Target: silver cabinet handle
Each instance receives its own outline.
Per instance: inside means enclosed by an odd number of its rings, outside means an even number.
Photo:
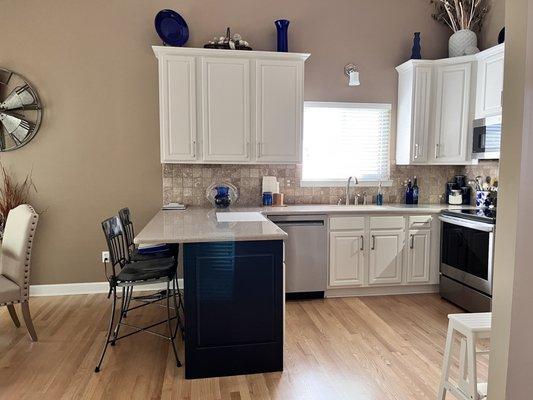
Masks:
[[[362,234],[360,237],[361,241],[361,245],[360,250],[363,251],[364,249],[364,237]]]
[[[414,247],[414,236],[412,233],[410,236],[410,249],[413,249]]]
[[[193,158],[196,158],[196,141],[194,140],[193,139],[192,144]]]
[[[415,143],[415,153],[414,158],[417,159],[418,159],[419,155],[419,144],[417,143]]]
[[[372,234],[371,239],[372,239],[371,250],[375,250],[375,236],[373,235]]]
[[[438,143],[436,143],[435,146],[435,158],[438,158],[439,156],[440,150],[439,152],[440,148],[440,144]]]

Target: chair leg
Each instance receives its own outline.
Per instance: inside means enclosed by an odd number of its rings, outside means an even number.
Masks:
[[[17,315],[16,311],[13,304],[8,304],[7,307],[11,318],[16,328],[20,327],[20,322]]]
[[[454,342],[455,331],[452,324],[449,321],[445,349],[443,363],[441,379],[439,387],[438,396],[438,400],[444,400],[446,396],[446,385],[448,381],[451,363],[453,342]]]
[[[111,342],[111,346],[115,346],[116,342],[116,338],[117,338],[119,333],[120,327],[122,320],[125,316],[127,308],[127,298],[126,300],[127,287],[123,287],[122,291],[121,308],[120,313],[119,320],[114,330],[113,334],[113,338]]]
[[[171,280],[167,281],[166,303],[167,313],[167,318],[169,335],[169,339],[171,343],[173,351],[175,356],[176,362],[177,367],[181,367],[181,363],[178,356],[176,348],[174,339],[174,335],[171,324],[170,300],[170,281]]]
[[[99,361],[95,369],[95,371],[97,374],[100,370],[101,365],[103,361],[107,348],[110,342],[110,338],[113,330],[113,326],[116,307],[117,294],[116,293],[116,287],[112,287],[113,296],[113,300],[111,314],[109,324],[108,332],[103,350]]]
[[[179,288],[178,280],[176,275],[174,280],[175,282],[175,289],[176,287],[175,294],[177,290],[178,298],[178,305],[176,306],[178,318],[179,326],[179,328],[181,332],[182,339],[185,340],[185,311],[184,304],[182,298],[181,292]],[[179,313],[181,309],[183,316],[183,321]]]
[[[32,321],[29,306],[29,302],[27,301],[23,301],[25,302],[21,302],[21,306],[23,317],[24,320],[29,334],[31,338],[31,340],[35,342],[38,341],[37,335]]]

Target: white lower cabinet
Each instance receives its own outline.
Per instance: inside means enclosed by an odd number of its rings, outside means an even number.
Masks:
[[[402,283],[403,260],[403,250],[405,238],[405,230],[393,230],[385,231],[370,231],[370,243],[369,281],[369,285],[391,284],[398,284]]]
[[[439,221],[429,215],[387,215],[383,216],[358,214],[357,216],[340,216],[331,217],[329,223],[329,269],[328,288],[332,290],[344,288],[356,290],[379,290],[386,294],[386,287],[427,285],[429,291],[438,281],[438,261]],[[390,292],[401,290],[406,294],[410,289],[393,289]]]
[[[406,279],[407,283],[429,283],[430,279],[430,260],[431,238],[430,230],[411,230],[409,233],[409,240],[407,252],[407,275]]]
[[[364,247],[364,238],[365,234],[364,230],[358,230],[356,231],[344,231],[330,232],[330,265],[329,284],[331,287],[346,286],[358,286],[363,284],[363,271],[365,266]]]

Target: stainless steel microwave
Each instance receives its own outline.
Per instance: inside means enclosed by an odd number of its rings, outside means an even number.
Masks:
[[[501,127],[501,115],[496,116],[478,119],[474,120],[473,125],[473,134],[472,159],[500,159]]]

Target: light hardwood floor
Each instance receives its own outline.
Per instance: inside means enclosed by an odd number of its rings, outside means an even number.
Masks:
[[[140,334],[118,343],[116,347],[109,349],[100,374],[94,374],[94,368],[104,340],[110,303],[104,294],[79,296],[31,298],[31,310],[39,339],[38,343],[30,343],[24,326],[18,329],[13,326],[5,307],[0,307],[0,399],[183,399],[194,400],[226,399],[230,400],[259,399],[322,399],[379,400],[436,399],[446,332],[448,313],[460,312],[457,308],[434,295],[420,295],[332,299],[288,302],[286,313],[287,318],[284,372],[185,381],[183,368],[177,369],[168,343],[152,335]],[[127,317],[133,321],[154,321],[161,317],[162,308],[148,307]],[[486,376],[488,364],[480,362],[480,377]],[[183,361],[183,349],[180,342],[180,355]]]

